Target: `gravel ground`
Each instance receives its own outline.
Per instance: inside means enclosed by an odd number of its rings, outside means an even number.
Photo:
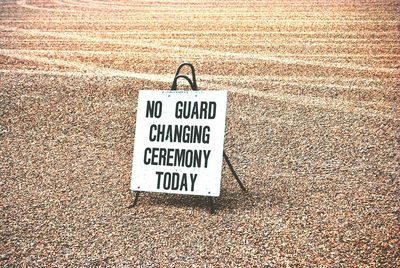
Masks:
[[[0,2],[0,195],[0,267],[33,266],[254,267],[306,266],[345,267],[352,266],[400,267],[399,162],[399,25],[400,4],[396,1],[208,1],[152,1],[6,0]],[[229,89],[225,150],[250,193],[243,194],[227,168],[223,167],[221,196],[217,200],[217,215],[210,215],[205,197],[143,193],[136,208],[128,208],[132,201],[129,190],[138,89],[168,89],[178,63],[189,60],[196,66],[200,89]]]

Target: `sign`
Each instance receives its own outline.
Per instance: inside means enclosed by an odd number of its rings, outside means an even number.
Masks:
[[[139,91],[133,161],[132,166],[131,191],[143,191],[210,196],[219,196],[220,192],[222,163],[227,102],[227,91],[163,91],[144,90]]]

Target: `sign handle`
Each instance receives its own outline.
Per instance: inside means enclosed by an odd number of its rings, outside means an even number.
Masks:
[[[183,78],[187,80],[190,85],[192,90],[197,90],[197,85],[193,82],[192,81],[188,76],[184,75],[179,75],[175,76],[175,77],[173,81],[173,83],[171,87],[171,91],[173,91],[177,89],[177,81],[179,78]]]
[[[175,77],[179,76],[181,69],[185,66],[189,66],[191,70],[192,78],[191,80],[192,82],[191,86],[192,90],[198,90],[198,88],[196,80],[195,70],[193,64],[189,62],[185,62],[181,64],[180,64],[176,72]],[[172,90],[176,90],[176,83],[174,88],[174,86],[170,89]],[[190,84],[190,80],[186,75],[186,77],[185,79],[189,81]],[[175,83],[175,78],[174,81]]]

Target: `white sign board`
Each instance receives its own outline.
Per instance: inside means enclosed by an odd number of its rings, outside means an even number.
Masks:
[[[227,100],[227,91],[163,91],[144,90],[139,91],[133,161],[132,166],[131,191],[144,191],[183,194],[211,196],[219,196],[220,190]]]

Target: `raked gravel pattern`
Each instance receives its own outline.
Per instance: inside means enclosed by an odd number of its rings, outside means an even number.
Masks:
[[[6,0],[0,3],[0,266],[5,267],[105,267],[115,266],[138,267],[396,267],[400,267],[399,116],[400,4],[396,1],[194,1],[172,1]],[[226,166],[223,167],[221,196],[217,200],[217,214],[210,215],[205,197],[143,193],[136,208],[128,208],[132,201],[129,189],[138,91],[142,89],[169,89],[177,65],[188,60],[195,65],[201,90],[229,90],[225,150],[250,193],[243,194]]]

